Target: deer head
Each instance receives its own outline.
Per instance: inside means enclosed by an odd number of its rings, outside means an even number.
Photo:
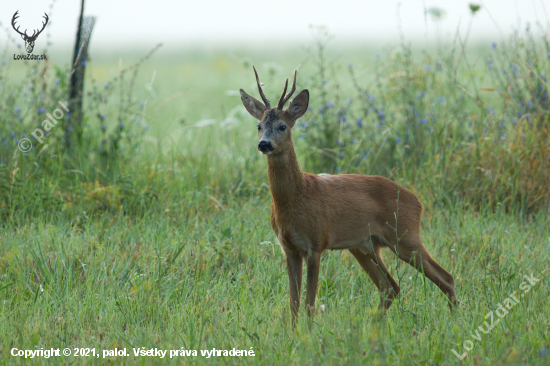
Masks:
[[[289,93],[285,95],[288,85],[288,80],[287,78],[283,92],[276,107],[272,108],[269,101],[266,97],[262,90],[258,75],[254,68],[257,83],[260,95],[264,103],[247,94],[243,89],[240,89],[241,99],[248,112],[255,118],[261,122],[257,125],[259,142],[258,149],[262,154],[279,154],[287,150],[292,144],[291,130],[295,123],[307,110],[309,99],[309,93],[307,89],[301,91],[286,110],[282,110],[284,106],[296,89],[296,70],[294,73],[294,79],[292,87]]]
[[[47,14],[44,15],[45,21],[41,30],[34,30],[32,35],[30,37],[27,33],[27,30],[23,33],[19,31],[19,26],[16,28],[15,22],[18,17],[18,11],[12,16],[12,26],[16,32],[20,34],[22,38],[25,42],[25,46],[27,53],[32,53],[34,46],[36,40],[38,36],[45,28],[47,24],[49,19]]]

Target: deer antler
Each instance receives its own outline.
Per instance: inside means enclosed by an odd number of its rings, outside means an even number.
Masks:
[[[45,24],[43,21],[43,25],[42,29],[35,35],[37,36],[43,31],[48,23],[49,19],[48,15],[45,13],[44,12]]]
[[[12,18],[12,25],[13,29],[21,35],[24,36],[26,36],[26,33],[21,33],[19,30],[19,26],[16,28],[15,22],[18,17],[18,11],[16,11]]]
[[[260,94],[264,102],[267,109],[271,109],[270,102],[266,97],[262,90],[258,75],[254,66],[253,67],[255,74],[259,91]]]
[[[289,93],[285,96],[288,84],[288,78],[286,81],[284,89],[277,106],[277,109],[282,110],[285,104],[296,90],[296,76],[297,72],[295,69],[294,74],[294,79],[292,87]]]

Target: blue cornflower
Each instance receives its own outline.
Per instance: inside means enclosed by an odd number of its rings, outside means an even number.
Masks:
[[[425,95],[425,91],[421,91],[417,96],[417,97],[415,98],[420,99]]]
[[[533,107],[533,102],[531,101],[528,102],[528,107],[531,108]]]
[[[311,105],[308,105],[307,110],[308,111],[312,109]]]
[[[102,113],[99,115],[100,119],[104,119],[105,117],[106,116]]]
[[[530,61],[528,59],[526,62],[530,68],[532,66]]]
[[[506,124],[502,121],[498,124],[502,127],[506,126],[504,125]]]
[[[4,61],[3,64],[6,65],[9,63],[6,61]]]
[[[323,83],[325,85],[329,84],[328,83],[328,80],[324,80]]]
[[[87,66],[87,62],[86,61],[82,61],[82,66]]]
[[[71,131],[73,130],[73,127],[72,126],[68,126],[68,130]]]
[[[385,114],[383,112],[379,112],[378,115],[378,116],[380,119],[384,119],[385,118]]]
[[[99,151],[103,151],[104,148],[103,145],[101,145],[98,147]]]
[[[443,96],[439,98],[438,97],[436,101],[439,103],[441,103],[445,101],[446,100],[445,96]]]
[[[362,127],[363,126],[362,119],[360,118],[358,118],[356,122],[357,122],[358,127]]]
[[[45,108],[39,108],[39,109],[36,111],[40,114],[45,112]]]
[[[427,65],[423,68],[425,68],[425,70],[429,71],[431,67],[429,66],[431,65]]]
[[[32,84],[31,86],[30,84],[28,87],[29,90],[32,90],[33,88]]]
[[[374,95],[371,95],[369,99],[370,104],[372,105],[374,102],[376,98]]]
[[[6,139],[4,142],[4,145],[8,145],[8,141]]]
[[[24,138],[28,135],[27,134],[23,132],[22,135],[23,139]]]
[[[525,116],[526,119],[530,119],[531,116],[528,112]]]
[[[144,130],[148,130],[149,128],[149,126],[146,126],[145,125]]]
[[[401,138],[400,137],[396,137],[395,140],[397,143],[401,142]]]
[[[334,103],[331,101],[329,101],[327,105],[327,109],[331,109],[333,107]]]
[[[497,47],[497,43],[496,42],[492,42],[492,46],[491,44],[492,49],[495,49]]]
[[[424,118],[423,118],[419,121],[423,124],[427,124],[428,122],[428,120]]]
[[[322,104],[320,107],[319,105],[319,112],[322,113],[323,113],[324,106],[323,108]]]
[[[414,115],[415,118],[418,118],[419,117],[419,113],[417,111]]]
[[[20,112],[20,108],[15,108],[14,112],[16,113],[14,114],[18,114]]]
[[[484,133],[488,133],[488,129],[486,129],[485,128]]]
[[[339,156],[340,159],[343,159],[344,157],[344,153],[340,153]]]
[[[121,129],[123,129],[123,125],[121,122],[121,125],[120,123],[118,127]]]
[[[20,114],[18,117],[19,120],[22,120],[23,118]]]
[[[355,161],[354,164],[356,166],[360,165],[359,164],[359,161]]]
[[[33,69],[33,74],[36,74],[37,73],[37,69]]]
[[[405,135],[405,137],[409,137],[410,136],[409,132],[406,132]]]

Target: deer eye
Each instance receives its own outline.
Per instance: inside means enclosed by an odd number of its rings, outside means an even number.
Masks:
[[[259,132],[261,129],[261,127],[258,123],[257,128]]]
[[[281,125],[279,128],[280,131],[285,131],[287,127],[286,125]]]

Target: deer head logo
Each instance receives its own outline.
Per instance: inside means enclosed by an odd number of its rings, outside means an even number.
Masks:
[[[17,10],[12,19],[12,26],[16,32],[20,34],[22,38],[25,42],[25,47],[28,54],[32,53],[36,40],[38,36],[45,28],[49,20],[48,15],[44,12],[45,24],[43,21],[43,26],[41,30],[34,30],[32,35],[30,37],[27,33],[27,30],[23,33],[19,31],[19,25],[16,29],[16,23],[15,25],[16,20],[19,16]]]

